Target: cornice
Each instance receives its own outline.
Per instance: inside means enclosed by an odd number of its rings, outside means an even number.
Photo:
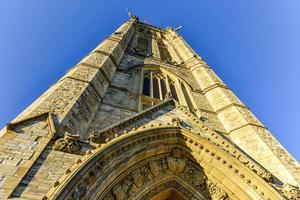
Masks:
[[[155,31],[161,33],[166,33],[166,31],[164,29],[157,27],[153,25],[148,24],[141,22],[137,22],[137,26],[138,25],[144,28],[149,29],[153,31]]]

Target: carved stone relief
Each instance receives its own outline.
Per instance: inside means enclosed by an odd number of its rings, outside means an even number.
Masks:
[[[293,200],[299,200],[300,198],[300,192],[298,187],[288,184],[285,184],[282,188],[281,190],[283,194],[288,198],[286,199]]]
[[[222,200],[229,199],[228,194],[224,190],[207,178],[203,172],[191,163],[187,159],[183,151],[179,148],[173,148],[169,155],[160,159],[153,160],[138,168],[129,173],[116,183],[108,193],[104,197],[105,200],[114,200],[133,199],[137,197],[139,191],[144,191],[151,183],[156,182],[167,176],[174,176],[178,177],[186,182],[207,199],[218,199]],[[196,199],[197,194],[189,191],[175,181],[173,180],[155,187],[146,193],[142,199],[149,199],[160,192],[167,189],[172,188],[178,191],[188,199]]]
[[[81,147],[79,143],[78,144],[80,136],[78,135],[73,135],[66,132],[63,138],[57,140],[54,144],[54,150],[57,150],[66,152],[71,153],[75,153],[79,151]]]

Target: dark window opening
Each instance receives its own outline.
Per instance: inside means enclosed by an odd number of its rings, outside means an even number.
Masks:
[[[156,98],[160,98],[159,89],[158,80],[159,79],[155,78],[153,80],[153,97]]]
[[[187,103],[187,104],[189,108],[194,109],[192,102],[188,93],[185,86],[182,84],[181,83],[182,90]]]
[[[164,99],[165,95],[166,97],[167,91],[165,81],[162,79],[160,79],[161,88],[162,92],[162,99]]]
[[[170,85],[170,87],[171,93],[173,98],[177,101],[178,101],[178,98],[176,90],[172,82]]]
[[[144,77],[143,91],[143,95],[150,96],[150,81],[148,77],[146,77],[145,79]]]

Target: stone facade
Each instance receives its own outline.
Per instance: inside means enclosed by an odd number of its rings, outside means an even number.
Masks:
[[[272,135],[268,130],[234,94],[228,87],[201,58],[191,48],[178,33],[171,28],[162,29],[139,22],[137,17],[132,17],[101,43],[96,48],[2,130],[0,136],[0,199],[103,199],[107,200],[140,199],[214,199],[222,200],[233,199],[299,199],[300,168],[297,162]]]

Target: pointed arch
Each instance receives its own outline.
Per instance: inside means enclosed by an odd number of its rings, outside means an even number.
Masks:
[[[191,92],[187,92],[187,86],[192,90],[191,85],[185,80],[177,74],[174,73],[169,70],[168,67],[163,66],[154,64],[145,64],[141,65],[136,65],[129,68],[129,71],[137,70],[138,69],[142,69],[142,81],[140,84],[140,89],[142,97],[141,98],[141,103],[140,110],[143,110],[152,106],[168,98],[173,98],[180,103],[188,108],[195,113],[198,108],[193,98],[194,98]],[[185,89],[181,84],[184,84]]]
[[[195,134],[188,130],[175,126],[158,127],[146,128],[134,131],[118,136],[114,139],[102,145],[80,160],[68,171],[48,193],[47,198],[52,199],[137,199],[152,192],[151,188],[161,187],[162,183],[169,181],[174,181],[180,185],[178,187],[184,188],[187,194],[192,194],[189,199],[260,199],[262,198],[279,199],[283,198],[279,192],[253,171],[239,160],[212,142]],[[166,190],[172,187],[165,187]]]

